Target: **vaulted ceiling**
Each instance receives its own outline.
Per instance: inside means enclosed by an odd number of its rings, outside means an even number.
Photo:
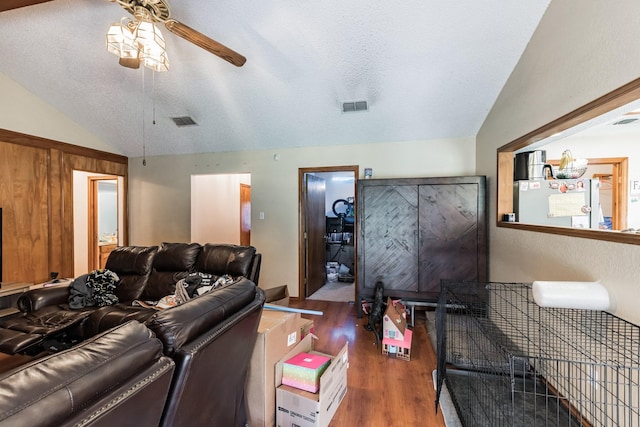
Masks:
[[[143,68],[136,70],[119,66],[117,57],[106,51],[105,38],[109,26],[129,14],[116,3],[106,0],[57,0],[0,12],[0,71],[114,148],[116,152],[132,157],[141,156],[144,137],[147,155],[209,152],[474,137],[531,37],[550,0],[507,1],[495,0],[461,0],[450,2],[427,0],[272,1],[238,0],[175,0],[170,3],[172,17],[246,56],[246,64],[238,68],[160,27],[164,35],[171,68],[168,72],[154,73]],[[352,101],[368,101],[368,111],[344,113],[341,104]],[[177,127],[170,117],[190,116],[198,125]]]

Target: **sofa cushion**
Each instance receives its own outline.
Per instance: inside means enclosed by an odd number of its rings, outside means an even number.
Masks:
[[[195,267],[196,271],[220,276],[224,274],[228,274],[234,277],[242,276],[246,277],[250,276],[253,259],[256,252],[255,246],[241,246],[229,244],[208,244],[203,245]]]
[[[64,303],[59,305],[53,305],[44,307],[38,310],[24,315],[3,320],[1,326],[4,328],[19,331],[30,334],[39,334],[45,336],[50,336],[63,330],[68,331],[73,326],[77,325],[82,322],[92,313],[93,309],[89,308],[76,310],[70,308]]]
[[[143,275],[148,274],[151,270],[154,256],[158,249],[158,246],[122,246],[116,248],[109,254],[105,268],[120,274],[127,275]]]
[[[42,341],[44,336],[37,334],[31,334],[13,330],[2,328],[0,326],[0,352],[8,354],[14,354],[24,350],[33,345]],[[0,373],[9,369],[4,368],[6,363],[3,359],[3,363],[0,369]]]
[[[256,286],[243,276],[236,281],[222,288],[213,290],[180,305],[157,312],[147,320],[146,324],[157,336],[163,342],[165,354],[171,356],[184,345],[217,325],[244,308],[254,300],[257,290]]]
[[[163,242],[157,252],[153,261],[153,269],[157,271],[193,271],[196,262],[201,249],[201,245],[197,243],[171,243]]]
[[[158,250],[157,246],[142,247],[138,246],[129,246],[125,247],[117,247],[110,253],[106,263],[105,268],[114,272],[119,276],[120,280],[116,288],[115,294],[120,302],[129,302],[139,298],[147,283],[148,278],[152,268],[153,260],[154,256]]]
[[[167,295],[171,294],[175,292],[175,282],[180,279],[177,275],[192,272],[201,249],[201,245],[197,243],[170,243],[164,242],[158,250],[154,258],[151,273],[147,284],[139,299],[151,301],[156,301]]]
[[[135,320],[142,323],[154,314],[158,310],[137,306],[133,306],[119,303],[114,305],[102,307],[93,311],[83,325],[83,329],[85,337],[90,337],[96,335],[120,324],[123,324],[131,320]]]

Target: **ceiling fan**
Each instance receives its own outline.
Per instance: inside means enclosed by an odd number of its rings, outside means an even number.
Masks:
[[[186,25],[176,20],[171,18],[169,7],[166,0],[108,0],[120,5],[127,11],[135,16],[144,10],[144,14],[149,17],[152,22],[164,23],[166,28],[171,32],[180,37],[223,59],[236,66],[241,67],[246,62],[246,58],[242,55]],[[0,12],[4,11],[51,1],[52,0],[3,0],[0,6]]]

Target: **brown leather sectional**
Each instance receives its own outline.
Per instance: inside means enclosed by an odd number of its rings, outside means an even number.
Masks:
[[[132,410],[144,411],[163,399],[159,390],[150,401],[146,394],[125,393],[120,403],[106,410],[111,416],[102,415],[79,425],[244,426],[246,422],[244,390],[247,369],[264,301],[264,292],[256,286],[259,276],[261,257],[253,247],[219,244],[164,243],[158,247],[119,247],[110,254],[106,267],[120,277],[115,292],[120,302],[113,305],[72,310],[68,305],[69,291],[65,288],[45,288],[26,292],[18,302],[23,315],[0,322],[0,351],[7,353],[41,354],[54,353],[17,369],[38,371],[41,362],[58,364],[64,371],[74,359],[71,355],[101,338],[117,332],[122,335],[123,325],[140,325],[161,343],[162,355],[157,359],[166,362],[167,356],[175,366],[158,421],[138,422]],[[172,308],[161,310],[131,305],[134,300],[155,300],[174,291],[176,280],[187,272],[209,273],[216,277],[228,273],[234,280]],[[77,412],[69,412],[64,417],[64,422],[32,423],[28,414],[37,409],[48,410],[47,399],[34,394],[31,399],[14,407],[12,400],[0,396],[0,425],[64,425],[69,420],[77,418]],[[86,379],[97,393],[84,406],[93,409],[103,387],[114,391],[125,385],[129,379],[110,386],[91,379],[88,368]],[[16,370],[0,374],[0,389],[9,381],[33,381],[32,376],[14,377]],[[55,388],[58,378],[36,377]],[[113,351],[108,345],[99,349],[109,355]],[[146,379],[150,384],[158,381],[155,374]],[[57,347],[70,349],[57,352]],[[26,386],[19,394],[28,393]],[[119,339],[109,341],[120,345]]]

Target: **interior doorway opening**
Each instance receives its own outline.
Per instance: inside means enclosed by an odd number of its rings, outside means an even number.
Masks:
[[[73,170],[73,177],[73,278],[97,269],[104,268],[104,263],[110,251],[117,246],[126,244],[125,231],[125,202],[124,177],[77,170]]]
[[[191,241],[201,243],[228,243],[242,245],[251,245],[251,174],[247,173],[240,174],[207,174],[191,176]]]
[[[629,200],[627,183],[629,182],[628,163],[629,161],[627,157],[619,157],[617,158],[588,158],[588,165],[585,173],[582,177],[589,178],[596,178],[600,180],[599,200],[600,204],[601,216],[600,228],[602,229],[619,231],[627,229]],[[553,165],[558,165],[560,160],[550,160],[549,163]]]
[[[299,202],[300,208],[299,229],[299,299],[318,299],[330,301],[355,301],[356,253],[355,207],[358,166],[337,166],[331,167],[299,168]]]

